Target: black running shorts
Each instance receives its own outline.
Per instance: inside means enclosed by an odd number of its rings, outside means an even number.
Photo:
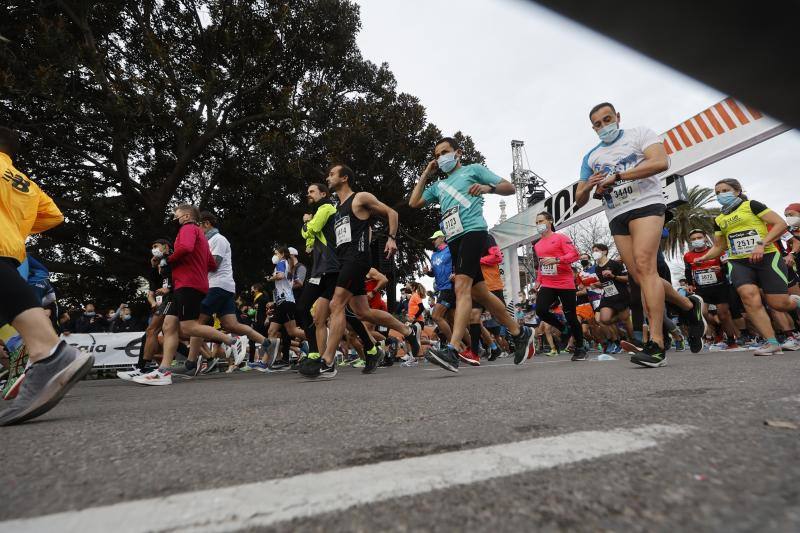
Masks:
[[[450,289],[446,289],[439,291],[436,295],[436,301],[437,305],[441,305],[449,309],[455,309],[456,300],[454,290]]]
[[[355,296],[366,295],[365,284],[367,274],[371,268],[370,259],[367,257],[358,257],[354,258],[340,258],[341,268],[337,279],[336,286],[341,287],[345,289]]]
[[[472,231],[463,234],[448,242],[448,246],[451,253],[453,268],[456,275],[466,275],[472,278],[474,284],[484,281],[481,269],[480,260],[486,251],[488,235],[487,231]]]
[[[732,259],[728,260],[729,276],[732,285],[738,289],[743,285],[750,284],[758,286],[766,294],[788,294],[788,278],[787,267],[778,252],[765,253],[759,263],[752,263],[747,259]]]
[[[296,317],[296,303],[285,300],[279,302],[276,302],[272,316],[270,319],[270,323],[284,324],[291,321],[294,321]]]
[[[186,321],[197,320],[201,312],[202,302],[206,294],[194,288],[186,287],[175,289],[173,294],[172,301],[166,313],[169,316],[175,316],[181,321]]]
[[[707,287],[697,287],[695,291],[707,304],[719,305],[720,304],[728,304],[730,300],[730,286],[727,282]]]
[[[630,235],[629,226],[630,221],[641,218],[653,216],[663,216],[667,207],[663,204],[652,204],[639,208],[635,209],[617,216],[612,219],[609,223],[610,233],[613,235]]]
[[[10,323],[20,314],[30,309],[41,307],[41,300],[37,299],[35,292],[20,275],[17,269],[19,265],[15,259],[0,256],[0,326]]]

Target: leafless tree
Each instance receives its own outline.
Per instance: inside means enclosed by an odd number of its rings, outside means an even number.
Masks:
[[[587,253],[591,255],[592,246],[596,243],[601,243],[609,246],[609,257],[617,256],[617,252],[613,238],[610,233],[607,219],[604,213],[600,213],[576,223],[566,227],[562,230],[573,242],[580,253]]]

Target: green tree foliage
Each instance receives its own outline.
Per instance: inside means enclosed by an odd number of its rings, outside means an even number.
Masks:
[[[713,235],[713,218],[719,214],[719,209],[706,207],[714,198],[714,193],[712,189],[695,185],[688,192],[688,202],[673,209],[673,218],[665,225],[669,230],[669,237],[661,242],[662,251],[674,256],[686,250],[689,235],[692,229],[701,229],[706,231],[709,235]]]
[[[358,173],[358,188],[372,192],[400,212],[402,253],[398,265],[398,277],[410,276],[422,258],[424,239],[434,230],[438,218],[431,207],[422,212],[410,210],[404,200],[442,133],[426,120],[425,110],[416,97],[397,91],[396,82],[387,65],[375,65],[362,57],[354,39],[360,27],[358,6],[347,0],[265,0],[246,2],[177,0],[31,1],[12,0],[0,6],[0,54],[0,121],[25,133],[25,147],[15,162],[53,196],[66,214],[66,223],[32,242],[36,251],[60,277],[59,288],[77,301],[94,295],[111,304],[128,298],[136,288],[136,278],[147,271],[151,240],[175,235],[176,227],[170,227],[171,208],[185,200],[214,211],[222,221],[221,229],[232,242],[238,283],[247,285],[271,270],[272,247],[281,241],[303,249],[299,231],[308,183],[323,180],[331,163],[346,162]],[[483,161],[469,137],[460,134],[470,161]]]

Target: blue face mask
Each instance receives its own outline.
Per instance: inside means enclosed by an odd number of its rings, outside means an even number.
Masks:
[[[729,205],[735,201],[738,197],[732,192],[729,191],[727,192],[720,193],[715,196],[717,200],[723,207]]]
[[[597,131],[597,133],[601,141],[606,144],[610,144],[616,140],[620,133],[619,127],[617,122],[609,124]]]
[[[447,174],[452,172],[456,166],[458,161],[455,152],[449,152],[451,153],[444,154],[437,159],[438,168]]]

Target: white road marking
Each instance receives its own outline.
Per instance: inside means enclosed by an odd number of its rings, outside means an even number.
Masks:
[[[209,531],[220,532],[269,526],[284,521],[343,510],[360,505],[559,466],[566,464],[652,448],[667,439],[684,435],[697,428],[677,425],[651,425],[630,429],[580,432],[415,458],[411,458],[222,488],[175,494],[167,497],[133,501],[24,519],[0,522],[0,531],[27,532],[104,532],[125,533],[142,532]]]
[[[564,359],[562,360],[548,360],[530,361],[520,365],[516,365],[513,363],[501,363],[483,364],[479,366],[472,366],[466,363],[461,362],[459,368],[460,371],[465,368],[475,369],[486,368],[504,367],[509,366],[526,366],[534,364],[542,364],[561,363],[572,362],[568,359]],[[432,364],[433,368],[424,368],[421,370],[429,371],[448,372]]]

